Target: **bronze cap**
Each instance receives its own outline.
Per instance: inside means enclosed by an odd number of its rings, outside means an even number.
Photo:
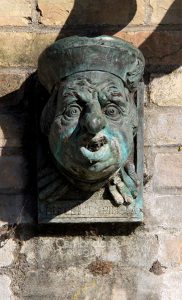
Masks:
[[[139,81],[141,80],[144,70],[145,60],[141,51],[129,43],[121,39],[114,37],[106,36],[92,37],[94,38],[87,37],[71,36],[57,41],[50,46],[40,55],[38,63],[38,75],[40,81],[49,92],[51,92],[54,86],[62,79],[68,76],[79,72],[90,71],[101,71],[110,73],[122,79],[126,87],[131,91],[135,90]]]

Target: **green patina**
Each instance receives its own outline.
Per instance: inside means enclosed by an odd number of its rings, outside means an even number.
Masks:
[[[58,41],[44,51],[39,60],[38,72],[40,80],[52,95],[44,109],[41,119],[41,126],[43,131],[48,137],[50,148],[56,167],[66,180],[81,190],[94,192],[105,186],[109,189],[111,195],[117,205],[123,204],[134,208],[138,189],[140,184],[135,170],[133,153],[134,149],[134,137],[137,131],[138,121],[138,114],[134,99],[134,92],[143,75],[144,59],[140,51],[130,44],[118,39],[104,36],[99,38],[71,37]],[[136,207],[140,208],[141,195],[136,201]]]

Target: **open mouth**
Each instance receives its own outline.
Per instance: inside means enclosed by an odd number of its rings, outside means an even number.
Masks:
[[[85,145],[80,148],[82,155],[90,161],[90,163],[101,161],[105,161],[108,159],[109,159],[111,153],[110,152],[110,148],[107,140],[106,137],[101,137],[94,140],[93,138],[92,140],[87,142]]]
[[[102,137],[96,140],[92,140],[87,143],[86,142],[85,148],[92,152],[96,152],[97,151],[101,148],[108,143],[106,137]]]

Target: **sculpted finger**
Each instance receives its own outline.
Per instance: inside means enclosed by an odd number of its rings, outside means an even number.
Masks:
[[[125,169],[130,178],[133,180],[137,187],[138,186],[140,185],[140,181],[138,177],[138,176],[135,171],[135,167],[133,163],[129,161],[125,164]]]
[[[133,202],[133,198],[129,190],[125,184],[123,184],[125,183],[121,181],[117,183],[117,187],[124,200],[124,202],[128,203],[126,204],[131,204]]]
[[[47,174],[49,175],[45,176],[38,180],[38,188],[40,188],[40,189],[51,183],[60,177],[59,176],[57,173],[53,173],[51,174]]]
[[[46,186],[45,186],[39,190],[39,197],[41,200],[45,200],[49,197],[52,197],[55,192],[59,194],[59,197],[60,197],[67,192],[69,186],[67,182],[60,180],[60,177],[59,179],[54,181],[55,182],[51,182]],[[59,193],[58,192],[59,190]]]
[[[121,171],[120,169],[121,176],[123,181],[130,191],[130,192],[134,198],[136,198],[138,193],[137,190],[137,188],[134,182],[126,173],[123,169]]]
[[[109,187],[108,185],[110,193],[114,201],[117,205],[120,205],[124,203],[124,200],[122,196],[117,189],[116,185],[109,184]]]
[[[55,171],[52,167],[47,166],[44,168],[42,168],[38,170],[38,179],[40,179],[46,176],[48,176],[56,172]]]
[[[42,200],[44,200],[53,194],[59,187],[60,183],[59,181],[54,181],[56,182],[51,183],[47,186],[42,189],[40,189],[39,194],[39,198]]]
[[[69,187],[69,185],[65,185],[59,188],[52,194],[51,195],[47,200],[47,202],[51,203],[52,202],[59,200],[67,191],[68,193]]]

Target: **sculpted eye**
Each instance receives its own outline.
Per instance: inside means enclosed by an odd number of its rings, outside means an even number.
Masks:
[[[109,118],[116,119],[120,116],[121,112],[119,108],[115,105],[108,105],[104,110],[104,112]]]
[[[71,118],[78,118],[80,115],[81,110],[79,106],[71,106],[67,108],[64,114],[66,117]]]

